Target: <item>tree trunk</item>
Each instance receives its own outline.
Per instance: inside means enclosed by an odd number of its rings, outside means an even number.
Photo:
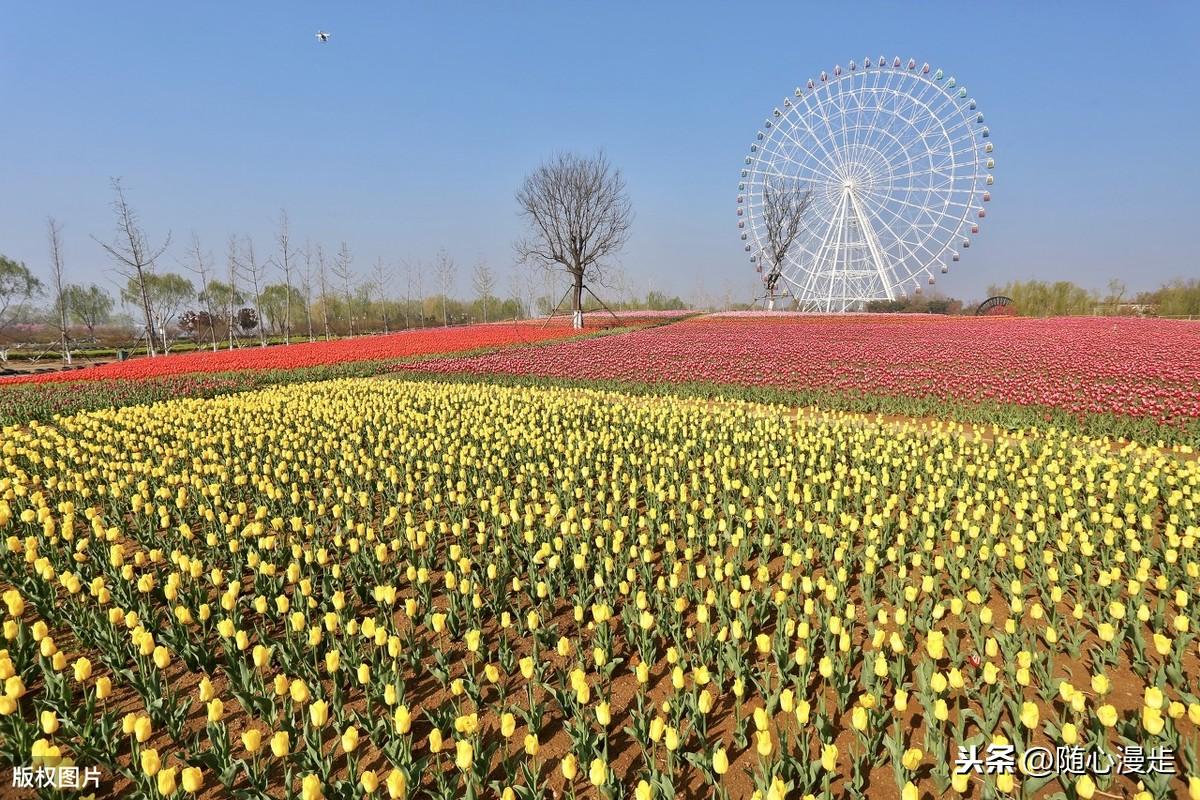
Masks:
[[[156,356],[154,340],[154,333],[153,316],[147,290],[145,286],[145,276],[143,271],[139,267],[138,272],[138,279],[139,287],[143,303],[143,310],[145,318],[145,329],[147,336],[147,344],[148,354],[151,358]]]
[[[574,283],[572,293],[573,301],[572,299],[573,316],[572,327],[577,330],[583,328],[582,292],[583,290],[583,273],[581,271],[574,273]]]

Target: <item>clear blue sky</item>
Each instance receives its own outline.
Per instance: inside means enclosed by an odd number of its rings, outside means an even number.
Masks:
[[[987,284],[1014,278],[1070,279],[1098,288],[1115,275],[1137,290],[1174,276],[1200,276],[1196,244],[1200,106],[1200,7],[1195,3],[787,3],[367,2],[122,2],[6,3],[0,58],[0,251],[45,272],[45,216],[52,213],[65,225],[68,271],[74,280],[110,279],[108,262],[90,235],[111,236],[109,176],[122,176],[152,238],[173,230],[176,243],[163,265],[172,269],[193,229],[218,257],[229,233],[249,234],[267,251],[279,208],[288,208],[297,238],[350,243],[363,272],[377,258],[427,260],[443,245],[460,261],[460,292],[468,292],[469,264],[481,256],[503,274],[520,227],[512,194],[527,171],[554,151],[605,149],[626,174],[637,218],[622,264],[640,283],[687,295],[699,278],[710,295],[727,286],[749,299],[756,281],[738,240],[734,212],[738,169],[762,119],[795,85],[838,63],[883,53],[927,61],[956,75],[977,97],[996,144],[997,184],[981,236],[939,288],[951,295],[980,298]],[[332,32],[328,45],[315,42],[318,28]]]

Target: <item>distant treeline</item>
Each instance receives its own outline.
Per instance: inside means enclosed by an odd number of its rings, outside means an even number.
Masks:
[[[1128,315],[1168,317],[1200,317],[1200,279],[1176,279],[1153,290],[1131,294],[1122,281],[1110,281],[1105,291],[1091,290],[1069,281],[1017,281],[988,287],[988,296],[1005,296],[1012,300],[1011,312],[1017,315],[1037,317],[1093,315]],[[884,300],[868,302],[865,310],[876,313],[974,314],[981,301],[965,301],[936,295],[912,295],[890,301]]]
[[[1176,279],[1154,290],[1130,294],[1123,282],[1116,280],[1110,281],[1106,291],[1101,292],[1087,289],[1069,281],[1048,282],[1035,280],[1011,282],[1005,285],[995,285],[988,288],[989,295],[1003,295],[1011,298],[1018,314],[1024,316],[1103,315],[1140,315],[1164,317],[1200,317],[1200,279]]]

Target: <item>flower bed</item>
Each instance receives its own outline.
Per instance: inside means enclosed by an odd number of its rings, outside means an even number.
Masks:
[[[1017,446],[837,415],[818,420],[735,402],[711,406],[611,393],[349,379],[82,414],[45,425],[1,429],[0,516],[3,651],[0,655],[0,762],[56,765],[61,757],[100,772],[99,797],[295,798],[436,797],[726,798],[1036,796],[1177,797],[1200,789],[1194,758],[1200,723],[1196,541],[1200,533],[1200,464],[1134,448],[1117,454],[1065,435],[1026,438]],[[1115,759],[1035,779],[1012,773],[953,774],[960,750],[1101,747]],[[1146,768],[1167,747],[1173,775]],[[1144,748],[1141,765],[1119,746]]]
[[[1068,318],[1048,319],[859,315],[845,317],[753,314],[742,316],[710,316],[596,341],[568,342],[536,349],[432,360],[397,368],[442,374],[506,375],[649,384],[703,383],[856,397],[871,396],[924,401],[928,411],[938,412],[928,401],[1052,410],[1068,417],[1095,415],[1141,419],[1158,426],[1190,426],[1200,419],[1200,325],[1186,322],[1122,318]]]

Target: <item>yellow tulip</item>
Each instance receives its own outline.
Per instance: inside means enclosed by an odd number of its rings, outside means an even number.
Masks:
[[[309,708],[309,715],[311,723],[314,727],[321,728],[327,723],[329,714],[327,702],[322,699],[318,699],[311,704]]]
[[[289,693],[292,700],[297,704],[303,705],[308,702],[311,697],[308,687],[303,680],[298,678],[290,682],[289,689]]]
[[[244,748],[250,755],[254,755],[261,748],[262,742],[262,732],[257,729],[251,728],[241,734],[241,738]]]
[[[728,756],[725,747],[718,747],[714,752],[712,758],[712,763],[713,771],[718,775],[724,775],[728,771],[729,765]]]
[[[177,770],[175,767],[167,767],[158,771],[156,778],[157,789],[160,795],[164,797],[171,797],[177,790],[177,782],[176,778]]]
[[[561,762],[560,767],[562,773],[565,779],[569,782],[575,780],[577,773],[577,760],[573,753],[568,753]]]
[[[141,750],[140,757],[140,764],[143,774],[149,777],[153,777],[160,771],[161,763],[157,750],[153,748],[146,748]]]
[[[942,631],[933,630],[928,633],[926,640],[926,650],[929,657],[935,661],[942,659],[945,653],[945,637]]]
[[[459,740],[456,744],[456,750],[455,763],[458,768],[465,772],[469,771],[473,768],[474,754],[474,749],[471,743],[466,740]]]
[[[324,796],[322,783],[319,777],[314,774],[308,774],[302,779],[301,788],[301,796],[302,800],[323,800]]]
[[[181,777],[182,786],[185,791],[191,794],[195,794],[199,792],[203,786],[203,774],[200,768],[196,767],[189,767],[182,770]]]
[[[1159,708],[1143,707],[1142,712],[1142,726],[1144,730],[1152,736],[1157,736],[1162,732],[1165,726],[1165,721]]]
[[[288,755],[291,751],[289,735],[286,731],[279,731],[274,734],[271,739],[271,748],[273,755],[277,758],[282,758]]]
[[[1028,729],[1032,730],[1037,728],[1040,718],[1039,710],[1035,703],[1029,702],[1023,702],[1020,718],[1022,725]]]
[[[399,769],[394,768],[390,771],[386,781],[389,797],[392,800],[403,800],[407,797],[408,783],[406,774]]]
[[[589,780],[591,784],[597,787],[603,786],[607,782],[608,774],[608,766],[602,758],[596,758],[591,761],[589,772]]]
[[[356,726],[351,725],[343,732],[340,740],[342,749],[347,754],[354,752],[359,743],[359,733]]]
[[[400,704],[396,709],[394,713],[394,722],[397,733],[404,734],[409,732],[411,728],[412,716],[406,705]]]
[[[364,770],[359,777],[359,783],[365,794],[370,795],[376,791],[380,783],[377,773],[372,770]]]
[[[839,752],[836,744],[825,744],[822,748],[820,760],[824,770],[831,773],[836,771]]]

